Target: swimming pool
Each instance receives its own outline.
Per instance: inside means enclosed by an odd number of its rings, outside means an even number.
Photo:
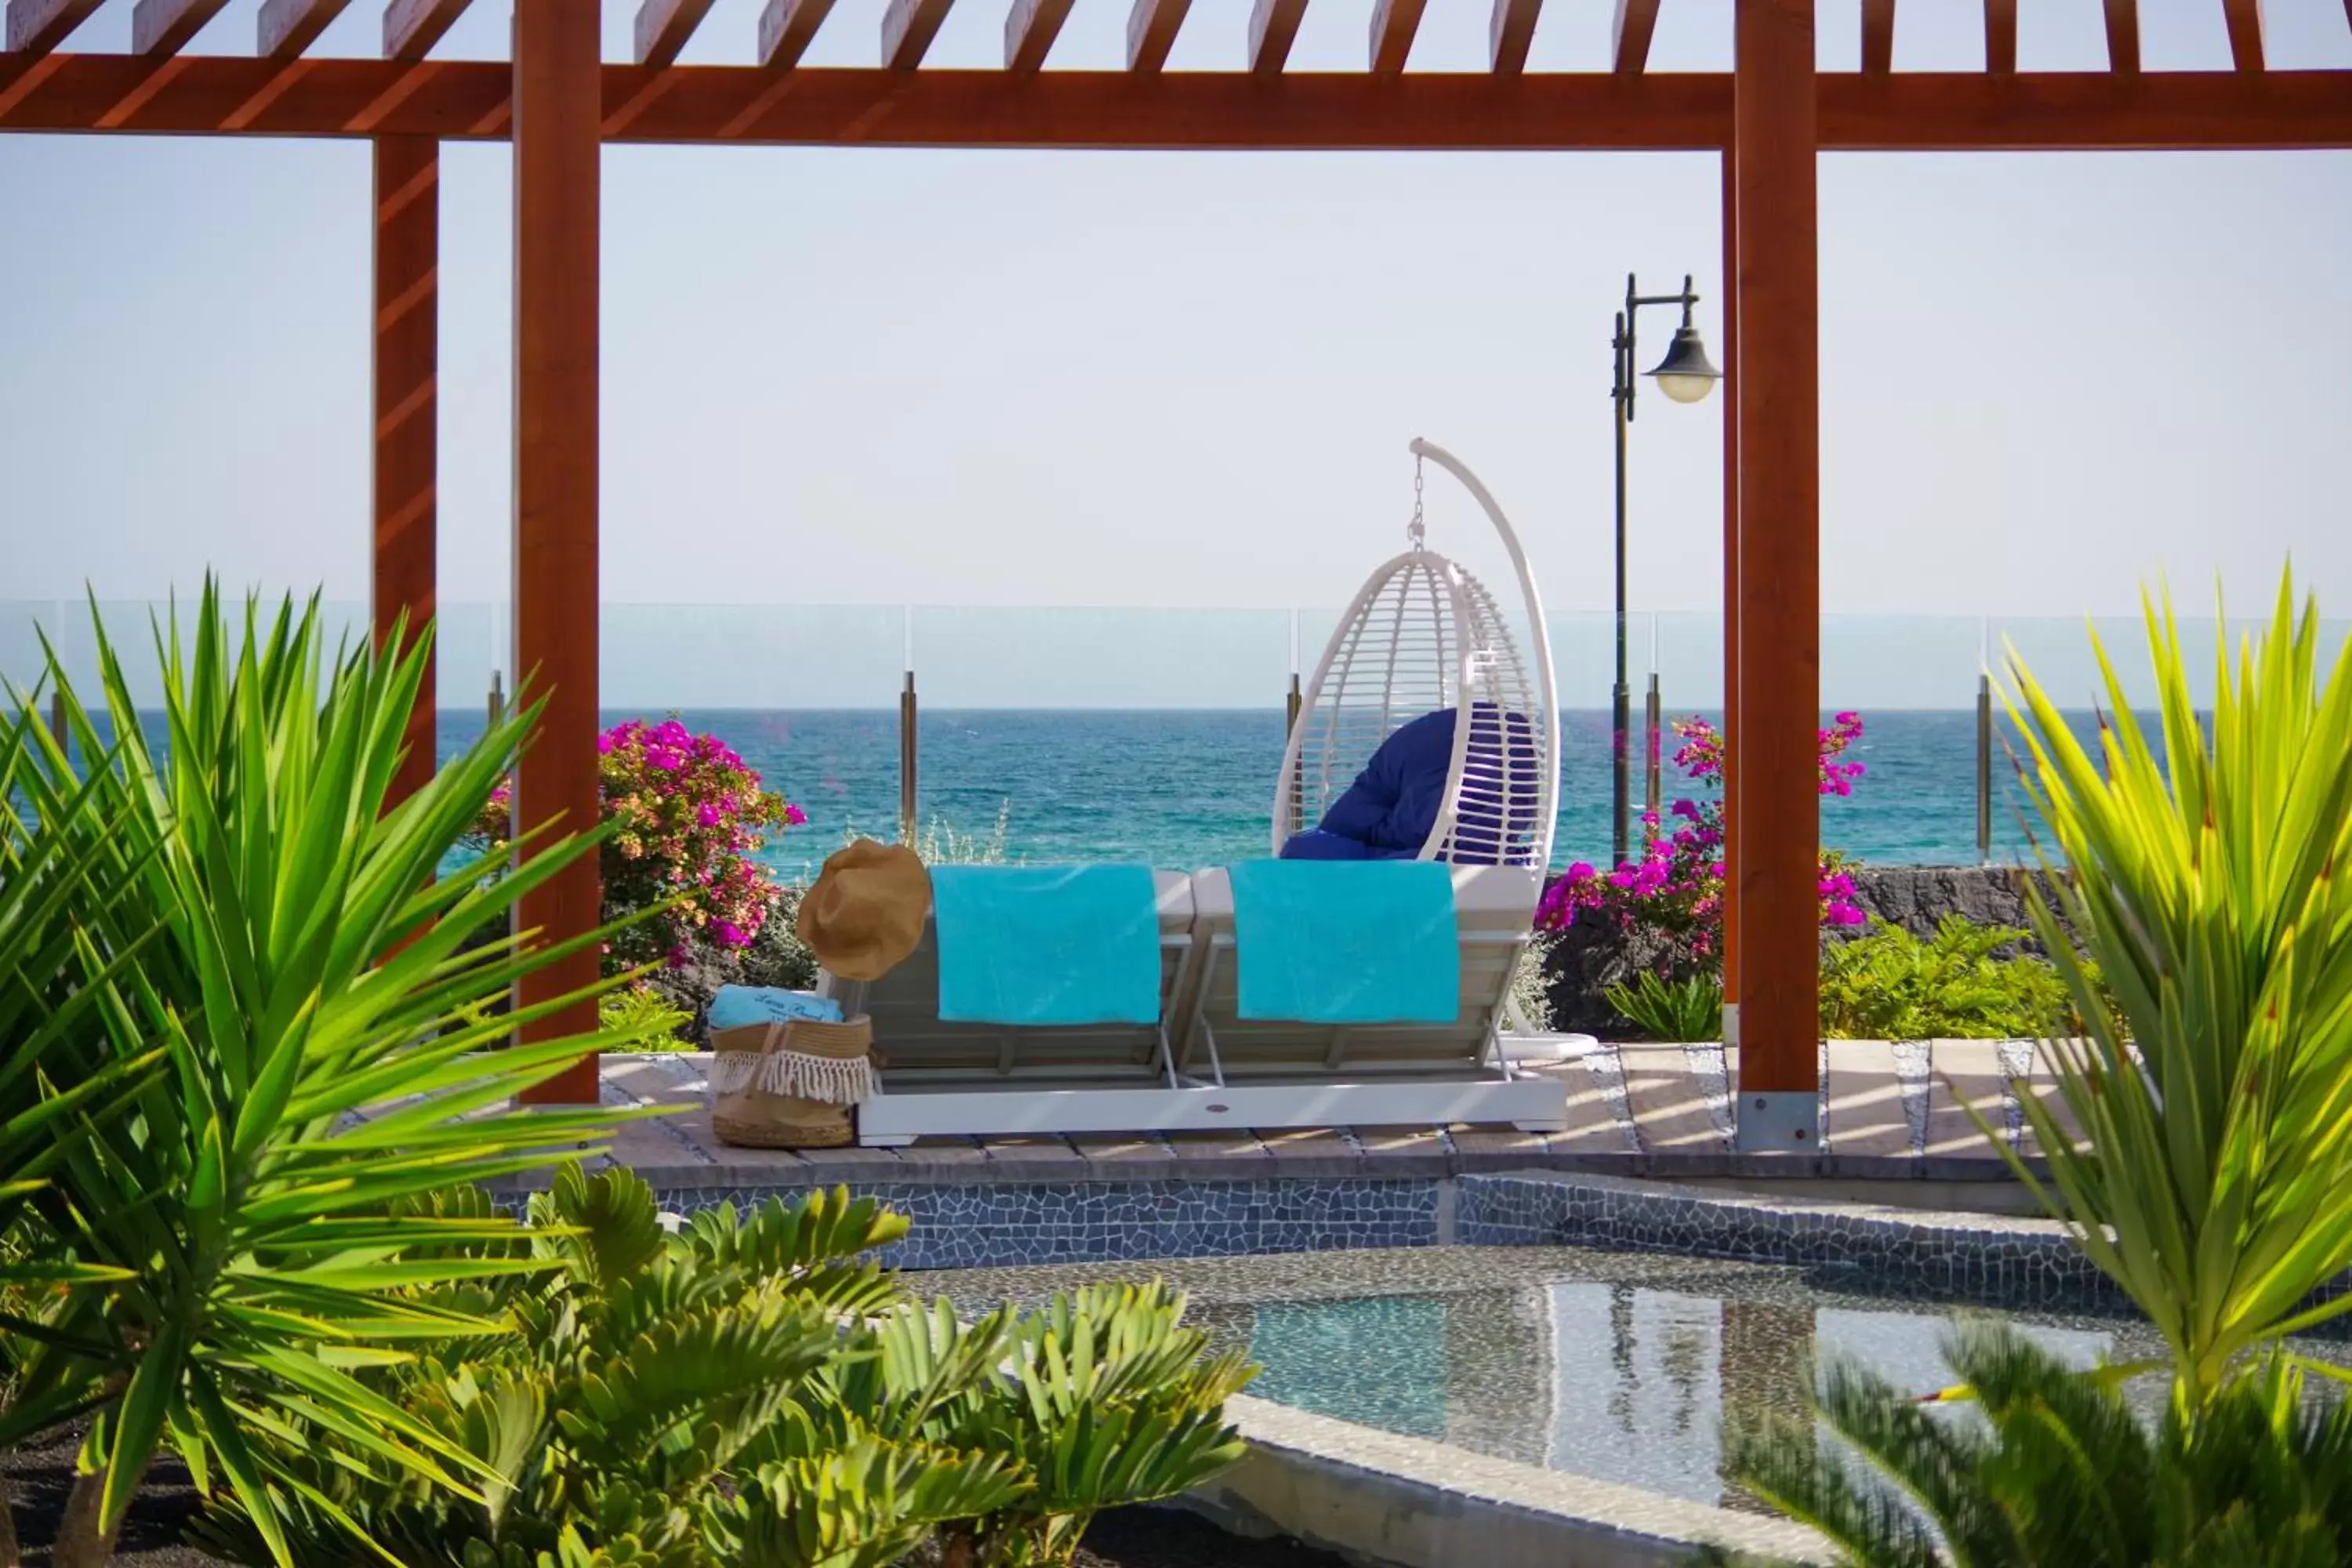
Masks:
[[[1841,1354],[1863,1362],[1904,1388],[1924,1393],[1949,1383],[1938,1350],[1955,1308],[1869,1290],[1864,1281],[1829,1271],[1587,1248],[1454,1247],[950,1272],[921,1276],[917,1288],[948,1295],[962,1312],[977,1314],[1005,1300],[1033,1301],[1088,1280],[1160,1277],[1189,1292],[1192,1316],[1223,1346],[1244,1347],[1264,1368],[1251,1394],[1296,1409],[1513,1461],[1720,1508],[1754,1507],[1720,1477],[1721,1436],[1731,1417],[1769,1408],[1801,1414],[1813,1359]],[[2124,1317],[2011,1311],[1999,1314],[2065,1359],[2082,1364],[2160,1356],[2162,1342],[2143,1321]],[[2164,1398],[2161,1379],[2142,1379],[2132,1393],[2152,1415]],[[2319,1355],[2352,1361],[2352,1347],[2333,1341],[2304,1347]]]

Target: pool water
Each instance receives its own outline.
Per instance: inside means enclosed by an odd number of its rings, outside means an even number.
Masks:
[[[1264,1367],[1250,1394],[1303,1410],[1526,1463],[1719,1506],[1748,1506],[1720,1477],[1721,1440],[1728,1417],[1769,1409],[1801,1415],[1811,1366],[1817,1358],[1850,1356],[1906,1390],[1926,1393],[1951,1383],[1939,1352],[1955,1308],[1869,1292],[1861,1282],[1797,1268],[1567,1247],[1442,1247],[1161,1262],[1145,1267],[1189,1293],[1191,1316],[1221,1347],[1243,1347]],[[948,1295],[964,1313],[979,1313],[1007,1299],[1029,1303],[1090,1280],[1139,1277],[1134,1264],[945,1272],[921,1277],[916,1288]],[[2159,1357],[2162,1341],[2138,1319],[2000,1313],[2070,1363]],[[2164,1398],[2161,1379],[2141,1379],[2131,1394],[2153,1415]],[[2305,1348],[2340,1360],[2351,1350],[2338,1341]]]

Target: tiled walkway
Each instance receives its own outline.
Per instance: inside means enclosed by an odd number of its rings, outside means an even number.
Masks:
[[[1601,1047],[1580,1059],[1532,1068],[1568,1083],[1569,1129],[1543,1135],[1504,1129],[1383,1128],[1013,1138],[926,1138],[907,1148],[774,1151],[731,1148],[711,1135],[703,1054],[607,1058],[604,1081],[607,1104],[682,1107],[678,1113],[626,1125],[612,1155],[658,1187],[743,1187],[832,1184],[1192,1180],[1231,1181],[1281,1177],[1439,1177],[1461,1173],[1549,1168],[1628,1175],[1698,1176],[1757,1173],[1970,1181],[2005,1173],[1961,1101],[1968,1100],[2025,1152],[2033,1148],[2008,1075],[2026,1072],[2029,1089],[2054,1098],[2048,1070],[2028,1047],[1987,1041],[1833,1042],[1823,1050],[1824,1139],[1817,1156],[1740,1156],[1731,1150],[1730,1070],[1720,1045]]]

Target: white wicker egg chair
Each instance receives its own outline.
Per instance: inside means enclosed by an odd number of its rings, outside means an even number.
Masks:
[[[1547,868],[1554,839],[1560,760],[1556,685],[1539,593],[1514,530],[1489,491],[1467,468],[1444,449],[1416,438],[1415,507],[1408,529],[1409,549],[1375,570],[1344,615],[1314,673],[1288,741],[1274,801],[1272,847],[1277,856],[1293,835],[1316,825],[1383,742],[1402,726],[1437,710],[1454,710],[1453,749],[1442,804],[1418,858]],[[1453,474],[1477,501],[1498,533],[1516,572],[1535,647],[1532,667],[1517,644],[1491,590],[1458,563],[1424,547],[1420,471],[1423,458]]]

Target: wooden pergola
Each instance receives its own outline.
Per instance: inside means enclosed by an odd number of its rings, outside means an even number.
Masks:
[[[8,0],[0,76],[0,131],[366,138],[374,176],[373,611],[378,628],[434,611],[438,143],[510,140],[515,162],[514,663],[549,700],[543,733],[519,770],[519,820],[592,822],[597,813],[599,147],[603,142],[1131,149],[1708,150],[1721,154],[1725,251],[1725,676],[1729,739],[1729,984],[1737,1006],[1741,1146],[1805,1152],[1817,1136],[1816,728],[1819,715],[1817,158],[1822,151],[2352,148],[2352,71],[2269,70],[2260,0],[2164,0],[2221,8],[2234,68],[2189,74],[2142,70],[2137,0],[2104,0],[2108,69],[2057,74],[2018,70],[2018,0],[1981,0],[1986,70],[1900,74],[1892,68],[1895,0],[1863,0],[1859,72],[1816,72],[1814,0],[1737,0],[1732,72],[1658,74],[1645,68],[1662,0],[1615,0],[1611,70],[1530,73],[1528,47],[1544,0],[1491,0],[1489,70],[1438,74],[1405,68],[1426,0],[1376,0],[1362,71],[1303,73],[1285,68],[1307,0],[1255,0],[1238,70],[1172,73],[1163,68],[1191,0],[1131,0],[1124,70],[1042,70],[1074,0],[1009,0],[1002,70],[922,68],[951,0],[889,0],[873,68],[821,69],[799,64],[834,0],[768,0],[742,65],[676,65],[712,0],[641,0],[632,64],[602,61],[600,0],[514,0],[511,61],[431,60],[428,53],[473,0],[387,0],[380,58],[316,58],[305,52],[352,0],[266,0],[250,58],[182,53],[226,0],[134,0],[131,54],[65,53],[60,47],[107,0]],[[585,862],[523,901],[523,921],[557,937],[589,930],[599,918],[597,870]],[[523,1001],[558,995],[594,978],[593,951],[534,979]],[[405,788],[433,766],[430,697],[413,718]],[[596,1064],[587,1061],[541,1091],[551,1100],[593,1100]],[[528,1026],[537,1038],[593,1027],[585,1007]]]

